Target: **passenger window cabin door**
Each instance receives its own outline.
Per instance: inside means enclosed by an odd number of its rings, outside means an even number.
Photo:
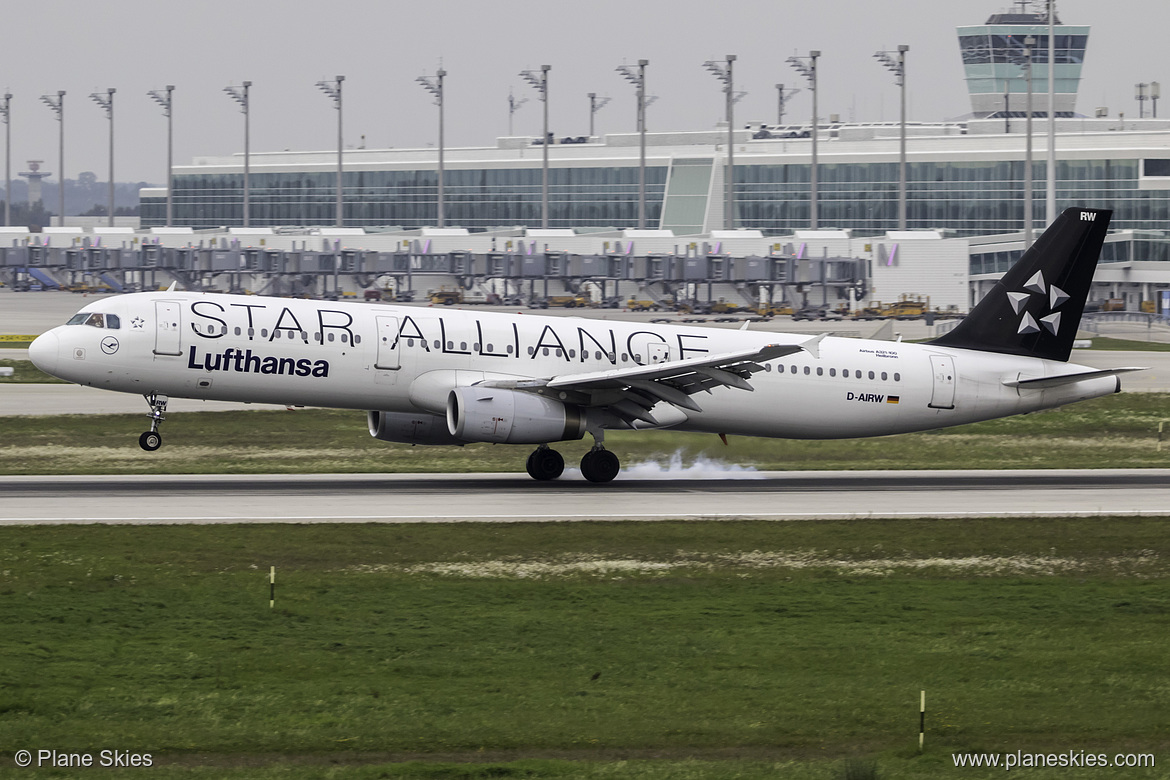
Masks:
[[[177,301],[155,301],[156,330],[156,340],[154,350],[154,355],[182,356],[181,339],[181,304]]]
[[[955,376],[954,361],[952,357],[943,355],[930,355],[933,379],[931,400],[928,406],[932,408],[943,409],[953,409],[955,394]]]
[[[375,368],[381,370],[398,370],[400,366],[400,361],[398,345],[399,333],[399,321],[397,317],[387,316],[377,316],[377,347]]]

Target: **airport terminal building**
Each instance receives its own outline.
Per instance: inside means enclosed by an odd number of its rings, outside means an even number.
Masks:
[[[444,234],[432,230],[440,222],[437,149],[345,149],[342,153],[342,220],[336,220],[338,150],[251,153],[248,158],[249,225],[276,231],[260,242],[273,247],[281,232],[307,234],[316,225],[360,232],[343,239],[353,247],[375,249],[383,243],[492,253],[501,239],[533,251],[613,254],[626,238],[624,253],[678,257],[679,267],[700,255],[773,256],[790,251],[801,262],[823,253],[866,261],[869,291],[923,293],[967,309],[1024,250],[1026,226],[1036,235],[1046,226],[1048,113],[1054,118],[1055,207],[1086,206],[1113,210],[1112,230],[1097,275],[1097,298],[1123,299],[1128,309],[1170,304],[1170,120],[1078,115],[1077,92],[1091,32],[1020,4],[1020,8],[956,30],[957,53],[963,64],[972,113],[961,120],[906,125],[906,230],[893,230],[899,223],[900,123],[842,123],[834,115],[788,126],[752,123],[737,129],[646,133],[643,177],[640,133],[619,133],[591,137],[502,137],[489,147],[444,149]],[[172,224],[196,230],[244,233],[245,155],[201,157],[173,170]],[[167,224],[167,191],[149,188],[141,193],[142,227],[159,228]],[[548,153],[548,225],[542,225],[542,159]],[[644,180],[646,232],[639,229],[640,179]],[[727,180],[733,181],[733,218],[725,214]],[[1024,65],[1033,77],[1030,124]],[[813,218],[814,136],[816,140],[816,210]],[[1053,83],[1051,103],[1046,91],[1050,67]]]
[[[907,228],[948,229],[959,235],[987,235],[1024,229],[1025,119],[987,118],[960,123],[908,126]],[[1058,119],[1056,189],[1057,208],[1080,205],[1114,209],[1117,229],[1159,230],[1170,226],[1170,120]],[[899,125],[824,123],[818,130],[818,225],[874,236],[898,224]],[[549,228],[635,228],[638,220],[639,136],[633,132],[549,145]],[[542,147],[532,138],[501,138],[494,147],[445,150],[446,224],[476,231],[541,224]],[[735,131],[735,227],[781,236],[810,227],[811,139],[799,137],[810,132],[807,126],[759,126]],[[646,178],[647,227],[693,236],[724,227],[727,131],[647,133]],[[413,229],[437,224],[437,150],[429,149],[350,149],[343,153],[343,206],[345,227]],[[253,226],[335,225],[337,151],[250,154],[250,215]],[[243,226],[243,156],[198,158],[174,170],[174,224],[202,228]],[[1036,121],[1032,170],[1034,189],[1033,228],[1044,227],[1046,139]],[[142,190],[142,226],[165,225],[166,191]]]
[[[343,219],[336,218],[338,149],[249,154],[249,225],[418,229],[435,225],[479,231],[518,227],[617,230],[644,227],[689,237],[724,228],[757,230],[769,237],[809,228],[848,229],[858,236],[876,236],[898,225],[901,127],[898,123],[843,123],[831,115],[783,126],[751,123],[729,134],[726,127],[696,132],[646,132],[644,191],[647,223],[639,225],[639,180],[643,178],[640,134],[618,133],[595,137],[505,137],[488,147],[444,149],[444,220],[440,223],[437,149],[348,149],[341,151]],[[912,123],[907,127],[907,229],[946,230],[957,236],[1000,234],[1044,227],[1046,204],[1047,116],[1055,116],[1055,199],[1058,209],[1080,205],[1114,210],[1114,229],[1161,230],[1170,225],[1170,121],[1077,115],[1077,94],[1091,29],[1049,18],[1039,3],[1020,2],[1013,12],[992,14],[983,24],[956,28],[956,48],[963,65],[972,112],[964,120],[932,124]],[[244,226],[245,157],[238,154],[224,157],[201,157],[173,170],[173,224],[201,228]],[[141,192],[142,226],[166,225],[166,189],[148,189]],[[542,158],[548,153],[548,223],[542,209]],[[724,214],[726,181],[733,179],[733,219]],[[1026,178],[1034,185],[1031,208],[1025,207]],[[1026,149],[1029,134],[1035,143],[1030,168]],[[815,153],[816,209],[812,208]]]

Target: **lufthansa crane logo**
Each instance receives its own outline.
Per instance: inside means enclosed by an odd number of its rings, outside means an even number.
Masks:
[[[100,346],[103,352],[108,355],[112,355],[118,351],[120,345],[118,340],[112,336],[107,336],[102,339]]]
[[[1060,328],[1061,314],[1057,309],[1071,297],[1067,293],[1055,285],[1046,283],[1041,271],[1037,271],[1024,286],[1022,292],[1007,292],[1008,299],[1016,315],[1022,315],[1017,333],[1023,335],[1041,332],[1041,328],[1056,336]],[[1034,295],[1041,295],[1040,314],[1047,308],[1048,314],[1037,318],[1028,310],[1028,306]]]

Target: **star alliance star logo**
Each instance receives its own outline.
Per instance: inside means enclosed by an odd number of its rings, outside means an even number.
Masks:
[[[1024,292],[1007,292],[1008,299],[1015,313],[1022,316],[1017,333],[1023,335],[1039,333],[1042,327],[1053,335],[1057,335],[1060,327],[1061,313],[1055,310],[1069,299],[1069,295],[1055,285],[1046,285],[1041,271],[1037,271],[1023,287]],[[1027,309],[1032,295],[1048,296],[1048,308],[1051,313],[1040,318],[1039,323]]]
[[[134,317],[131,322],[132,329],[137,330],[142,330],[144,326],[144,320],[140,317]]]

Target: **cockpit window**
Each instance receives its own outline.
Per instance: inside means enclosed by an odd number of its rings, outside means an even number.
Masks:
[[[115,315],[111,314],[105,315],[101,313],[85,312],[74,315],[67,323],[67,325],[86,325],[98,328],[120,329],[120,319]]]

